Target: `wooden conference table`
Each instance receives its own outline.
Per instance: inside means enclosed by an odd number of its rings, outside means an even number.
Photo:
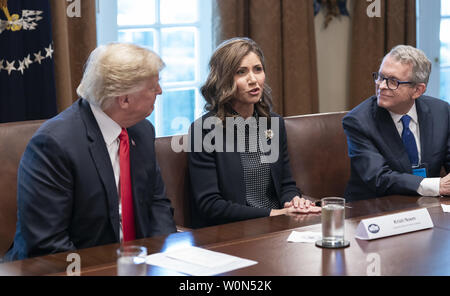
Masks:
[[[450,213],[443,213],[440,203],[450,204],[450,198],[415,197],[407,196],[390,196],[374,199],[349,203],[350,208],[346,208],[346,239],[350,241],[350,247],[343,249],[321,249],[312,244],[286,242],[292,230],[303,231],[321,231],[320,216],[316,214],[306,215],[300,217],[280,216],[255,219],[146,239],[136,240],[135,244],[146,246],[149,254],[162,252],[173,246],[182,244],[198,246],[215,251],[257,261],[259,264],[222,274],[236,276],[280,276],[315,275],[367,275],[375,261],[379,262],[378,271],[382,275],[450,275]],[[354,238],[356,227],[361,219],[415,209],[427,207],[434,224],[433,228],[370,241],[362,241]],[[72,252],[67,252],[0,264],[0,275],[66,275],[66,269],[71,262],[67,256]],[[92,248],[76,250],[81,259],[81,275],[98,275],[103,276],[116,275],[116,250],[120,244],[112,244]],[[147,275],[181,275],[173,271],[148,265]]]

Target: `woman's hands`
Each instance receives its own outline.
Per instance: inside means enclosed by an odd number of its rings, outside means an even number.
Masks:
[[[309,200],[304,198],[300,198],[299,196],[295,196],[290,202],[286,202],[283,209],[274,209],[270,212],[270,216],[283,215],[283,214],[288,215],[304,214],[315,213],[320,213],[321,211],[321,207],[315,206],[315,204]]]

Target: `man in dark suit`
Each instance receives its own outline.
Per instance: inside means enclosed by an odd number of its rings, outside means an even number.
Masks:
[[[441,167],[445,167],[447,174],[450,170],[450,108],[447,102],[424,95],[431,70],[431,63],[422,51],[413,47],[401,45],[392,49],[384,58],[378,73],[373,74],[376,86],[376,95],[366,100],[349,112],[343,119],[343,125],[348,141],[349,156],[351,160],[351,176],[346,189],[345,196],[348,201],[364,199],[396,194],[409,195],[437,196],[450,194],[450,175],[440,178]]]
[[[117,43],[99,47],[92,52],[77,92],[81,98],[60,114],[44,123],[31,139],[21,160],[18,173],[18,220],[14,242],[4,259],[12,260],[100,245],[171,233],[176,231],[171,204],[165,194],[165,188],[155,156],[154,143],[155,134],[153,125],[145,119],[153,110],[156,96],[162,93],[159,83],[159,73],[164,64],[160,58],[150,50],[134,45]]]

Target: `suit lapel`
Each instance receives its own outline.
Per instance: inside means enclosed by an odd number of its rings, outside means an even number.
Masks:
[[[430,154],[428,150],[432,142],[433,136],[433,124],[431,115],[428,107],[420,98],[416,100],[416,108],[418,116],[420,135],[421,159],[421,163],[429,163],[429,158]]]
[[[234,152],[227,152],[226,148],[227,138],[227,132],[225,129],[223,134],[224,138],[223,143],[224,145],[223,150],[224,152],[217,153],[221,155],[224,161],[223,163],[231,169],[225,171],[229,181],[231,181],[226,184],[230,184],[234,187],[233,192],[237,193],[237,197],[241,204],[245,205],[247,203],[246,198],[246,188],[243,170],[240,154],[238,151],[238,133],[237,128],[238,127],[234,126],[234,132],[233,139],[234,137],[233,146]]]
[[[375,121],[380,134],[384,143],[385,143],[384,148],[390,150],[389,155],[393,155],[393,161],[396,161],[399,167],[403,168],[403,172],[411,172],[411,166],[410,161],[401,138],[389,113],[386,109],[378,107],[375,99],[375,107],[374,105],[375,113]]]
[[[106,197],[109,209],[109,215],[117,240],[120,238],[119,230],[120,226],[119,207],[118,203],[119,199],[113,170],[110,158],[104,141],[103,136],[87,101],[81,98],[80,105],[80,111],[81,117],[85,125],[89,144],[89,150],[103,186],[106,193]]]
[[[230,169],[227,171],[231,173],[227,174],[230,181],[226,184],[231,184],[234,188],[233,192],[235,192],[239,195],[236,197],[240,200],[241,204],[246,205],[246,195],[245,182],[241,160],[239,152],[221,152],[224,159],[224,162]]]

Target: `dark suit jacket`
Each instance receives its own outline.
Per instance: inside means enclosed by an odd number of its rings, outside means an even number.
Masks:
[[[245,184],[241,162],[240,155],[236,148],[236,140],[234,152],[207,152],[203,148],[203,152],[194,152],[193,143],[195,136],[194,122],[190,130],[191,151],[188,155],[188,160],[193,203],[193,226],[198,227],[219,224],[248,219],[269,216],[271,209],[250,207],[246,204],[245,189]],[[291,175],[287,147],[287,138],[283,118],[273,112],[270,116],[279,118],[279,131],[274,131],[279,137],[279,155],[277,161],[270,164],[273,183],[281,205],[290,201],[296,195],[302,196]],[[209,112],[196,122],[203,121],[215,114]],[[210,129],[203,129],[201,140],[211,131]],[[225,151],[226,140],[223,143]]]
[[[348,141],[348,149],[351,162],[351,176],[347,186],[345,196],[348,201],[371,198],[381,196],[398,194],[405,195],[417,195],[417,190],[423,177],[413,175],[409,159],[400,136],[388,111],[377,106],[377,99],[374,95],[356,107],[343,118],[343,125]],[[421,155],[421,163],[427,164],[427,177],[439,177],[442,165],[449,173],[450,167],[450,108],[448,102],[425,96],[416,99],[416,104],[420,133]]]
[[[21,160],[18,172],[18,218],[14,242],[12,247],[5,256],[5,260],[11,260],[119,242],[120,234],[119,199],[111,161],[100,129],[87,101],[80,98],[68,109],[44,123],[31,139]],[[128,129],[130,141],[130,160],[135,220],[136,238],[140,238],[176,232],[171,205],[165,194],[165,189],[155,157],[154,144],[154,129],[150,122],[144,120]]]

